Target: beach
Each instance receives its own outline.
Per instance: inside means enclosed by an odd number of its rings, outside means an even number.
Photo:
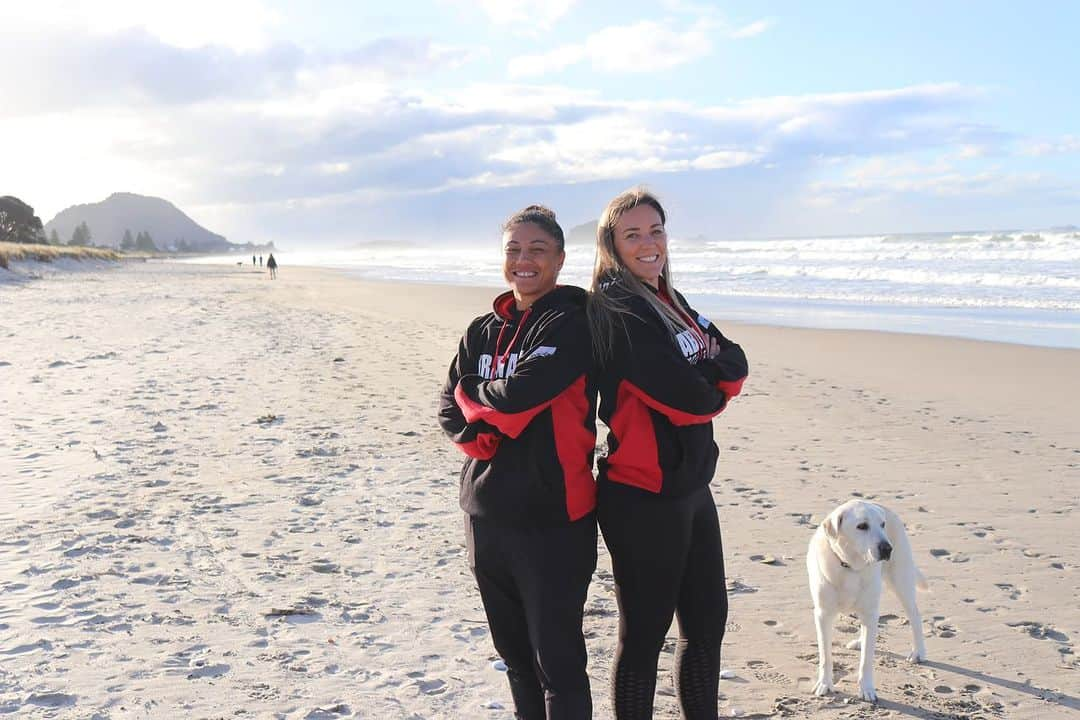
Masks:
[[[435,422],[436,399],[461,333],[472,318],[490,309],[492,289],[361,280],[331,270],[282,267],[276,281],[254,268],[148,262],[0,285],[0,716],[88,718],[510,718],[512,705],[467,563],[456,490],[462,457]],[[721,682],[722,714],[746,717],[1065,718],[1080,713],[1080,532],[1080,351],[907,334],[737,324],[710,318],[747,351],[751,371],[743,392],[714,423],[721,457],[712,486],[724,537],[730,607],[722,664],[735,675]],[[837,621],[837,695],[813,697],[817,652],[804,559],[809,536],[831,508],[854,495],[884,503],[903,517],[931,592],[919,594],[930,660],[916,667],[905,662],[911,636],[896,598],[885,595],[876,663],[877,707],[855,700],[857,652],[843,648],[858,626],[846,616]],[[596,718],[612,717],[607,685],[618,620],[609,557],[602,546],[585,613]],[[674,627],[662,657],[656,718],[679,717],[670,678]]]

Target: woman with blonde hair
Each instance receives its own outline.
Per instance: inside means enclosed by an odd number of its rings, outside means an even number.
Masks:
[[[609,427],[607,455],[598,462],[598,521],[612,558],[620,620],[611,691],[617,720],[652,718],[658,657],[674,615],[679,621],[679,633],[673,675],[683,717],[689,720],[717,719],[720,648],[728,611],[719,519],[709,486],[719,457],[711,421],[740,390],[748,369],[744,352],[694,309],[672,285],[663,207],[654,195],[637,187],[614,198],[602,214],[597,231],[597,255],[588,310],[595,355],[599,362],[600,417]]]

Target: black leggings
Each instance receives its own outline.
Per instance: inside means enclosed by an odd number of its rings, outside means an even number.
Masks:
[[[515,707],[515,717],[521,720],[590,720],[592,708],[590,689],[586,668],[587,656],[582,630],[583,610],[589,583],[596,565],[597,532],[595,515],[591,515],[565,526],[535,529],[505,527],[466,515],[466,534],[469,558],[482,598],[494,646],[507,666],[507,675]]]
[[[617,720],[647,720],[652,717],[658,658],[674,614],[679,621],[679,635],[673,673],[682,716],[688,720],[715,720],[718,716],[718,692],[721,644],[727,617],[727,600],[721,536],[715,503],[707,486],[686,497],[670,499],[606,482],[601,485],[598,506],[599,523],[612,558],[620,620],[612,683],[613,703]]]

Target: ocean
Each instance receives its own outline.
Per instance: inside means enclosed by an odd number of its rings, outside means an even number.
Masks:
[[[698,310],[722,326],[725,320],[785,326],[861,329],[930,334],[1043,346],[1080,348],[1080,231],[1070,228],[1059,230],[881,235],[718,241],[671,240],[669,250],[675,284]],[[274,253],[282,267],[297,265],[337,268],[361,278],[504,287],[498,237],[485,246],[461,247],[376,244],[345,250],[303,250]],[[588,286],[594,255],[592,246],[569,246],[560,282]],[[226,261],[220,258],[200,258],[198,262]]]

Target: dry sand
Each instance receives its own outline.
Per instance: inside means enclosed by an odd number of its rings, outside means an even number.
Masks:
[[[147,263],[0,286],[0,716],[77,718],[508,718],[510,702],[463,552],[456,480],[462,457],[442,436],[434,420],[435,397],[461,330],[490,302],[490,290],[361,282],[331,272],[283,268],[277,282],[252,269]],[[713,486],[724,532],[731,604],[724,654],[723,713],[750,717],[1049,718],[1080,716],[1078,506],[1080,475],[1080,352],[916,336],[727,325],[715,318],[748,352],[752,372],[744,393],[715,424],[722,457]],[[920,596],[930,661],[917,667],[903,661],[910,635],[895,598],[885,597],[877,660],[878,707],[852,700],[857,653],[837,645],[838,696],[817,699],[809,694],[817,653],[802,556],[814,526],[830,508],[857,493],[889,505],[905,519],[932,592]],[[616,619],[609,559],[602,551],[585,618],[597,719],[611,717],[607,685]],[[670,646],[663,655],[656,718],[678,717],[670,685]],[[853,619],[839,621],[839,642],[856,632]]]

